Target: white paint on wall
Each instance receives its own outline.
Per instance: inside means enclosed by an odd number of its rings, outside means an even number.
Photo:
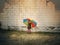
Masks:
[[[47,5],[46,4],[46,0],[19,0],[21,1],[17,3],[12,5],[6,9],[4,9],[4,13],[1,14],[0,17],[1,15],[2,27],[4,28],[8,28],[8,26],[25,26],[24,22],[23,24],[23,19],[28,18],[30,18],[36,21],[37,22],[37,26],[54,26],[58,24],[59,23],[59,19],[58,15],[55,14],[55,9],[53,12],[52,9],[49,9]],[[54,7],[54,4],[53,4],[51,8],[55,8]],[[51,1],[51,3],[52,3],[52,2]],[[49,3],[49,5],[50,5],[50,4]]]

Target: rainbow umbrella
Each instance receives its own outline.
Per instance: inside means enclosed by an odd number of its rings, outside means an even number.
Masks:
[[[23,19],[23,23],[28,26],[28,20],[32,21],[31,22],[32,29],[34,27],[36,27],[37,23],[37,22],[28,18],[27,19]]]

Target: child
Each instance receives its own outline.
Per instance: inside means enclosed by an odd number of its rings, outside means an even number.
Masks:
[[[28,27],[28,32],[31,32],[31,22],[32,21],[28,20],[28,25],[27,29]]]

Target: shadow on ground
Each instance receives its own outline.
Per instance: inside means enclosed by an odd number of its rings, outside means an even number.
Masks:
[[[60,45],[60,37],[59,33],[54,33],[44,32],[32,33],[23,32],[17,31],[5,31],[1,29],[0,30],[0,45]]]

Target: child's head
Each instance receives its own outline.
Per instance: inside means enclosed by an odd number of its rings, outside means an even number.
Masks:
[[[28,20],[28,23],[31,23],[31,20]]]

